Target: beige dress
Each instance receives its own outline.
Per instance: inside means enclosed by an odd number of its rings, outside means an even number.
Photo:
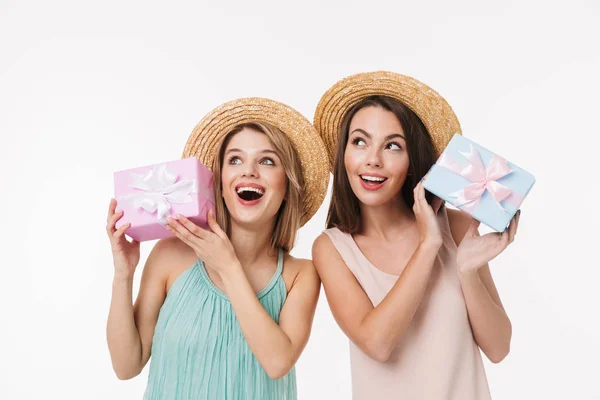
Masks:
[[[379,362],[369,357],[354,343],[350,342],[353,400],[359,400],[439,400],[483,400],[491,398],[479,348],[473,337],[457,271],[456,262],[457,248],[451,233],[445,208],[441,209],[438,216],[444,239],[426,292],[409,328],[395,348],[387,362]],[[336,228],[325,230],[337,250],[368,296],[374,306],[378,305],[392,288],[399,277],[379,270],[371,264],[361,251],[351,235],[343,233]]]

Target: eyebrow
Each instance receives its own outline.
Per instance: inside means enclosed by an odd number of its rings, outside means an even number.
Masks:
[[[358,128],[354,130],[350,133],[352,134],[356,132],[361,133],[367,137],[368,139],[372,138],[372,135],[364,130],[359,128]],[[404,140],[405,140],[404,136],[400,134],[396,133],[392,133],[392,134],[386,136],[385,139],[386,140],[392,139],[395,138],[401,138]]]
[[[275,150],[266,149],[264,151],[263,149],[260,153],[274,154],[274,155],[278,156],[277,152],[273,151]],[[226,153],[227,154],[234,152],[242,152],[244,151],[238,148],[231,148],[227,150]]]

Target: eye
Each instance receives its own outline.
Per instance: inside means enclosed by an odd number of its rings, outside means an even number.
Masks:
[[[233,156],[229,159],[228,163],[232,165],[237,165],[241,164],[242,161],[241,160],[238,156]]]
[[[352,140],[352,144],[357,146],[361,146],[361,147],[366,145],[366,142],[361,138],[355,138]]]
[[[267,165],[275,165],[275,163],[273,159],[269,158],[263,158],[260,162],[260,164]]]
[[[400,145],[398,143],[394,142],[391,142],[386,145],[386,149],[396,150],[400,150],[402,149]]]

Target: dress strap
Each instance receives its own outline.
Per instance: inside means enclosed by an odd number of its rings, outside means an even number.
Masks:
[[[265,288],[257,294],[258,298],[261,298],[267,294],[272,290],[278,282],[282,274],[284,254],[283,250],[280,247],[278,250],[278,258],[276,271],[272,278]]]

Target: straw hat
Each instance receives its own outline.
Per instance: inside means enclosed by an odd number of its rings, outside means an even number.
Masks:
[[[443,151],[450,140],[455,133],[461,133],[460,124],[450,105],[433,89],[413,78],[396,73],[383,71],[355,74],[339,81],[328,90],[322,97],[317,107],[314,118],[314,125],[324,141],[327,149],[331,169],[333,165],[337,144],[343,118],[350,109],[364,98],[375,95],[381,95],[394,98],[410,108],[421,119],[431,136],[438,155]]]
[[[312,124],[301,113],[286,105],[266,98],[242,98],[225,103],[208,113],[196,126],[189,137],[184,149],[183,158],[192,157],[198,158],[205,166],[211,169],[217,149],[223,137],[236,126],[244,123],[257,122],[267,123],[279,129],[288,136],[300,159],[304,183],[303,213],[300,224],[304,225],[315,213],[324,200],[329,180],[329,174],[324,143]]]

